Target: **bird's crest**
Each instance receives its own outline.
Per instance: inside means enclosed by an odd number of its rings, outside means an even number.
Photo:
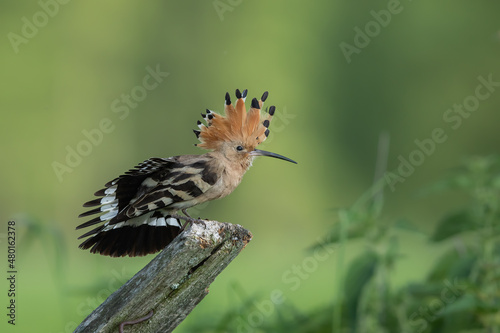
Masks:
[[[266,139],[269,134],[269,125],[275,110],[275,106],[270,106],[268,112],[262,114],[261,111],[263,104],[268,96],[268,91],[264,92],[260,100],[253,98],[250,110],[246,112],[245,101],[247,93],[246,88],[242,93],[237,88],[236,93],[237,101],[234,107],[230,99],[229,93],[226,93],[224,106],[225,116],[219,114],[207,109],[205,114],[201,113],[205,121],[206,125],[198,121],[199,130],[193,130],[201,143],[196,145],[197,146],[208,150],[217,149],[222,143],[230,141],[241,141],[248,149],[252,150]]]

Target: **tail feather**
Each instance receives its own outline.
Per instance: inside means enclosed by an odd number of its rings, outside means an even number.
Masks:
[[[182,226],[179,220],[165,212],[159,211],[154,212],[130,219],[126,221],[114,224],[110,224],[106,223],[88,232],[80,237],[81,238],[92,236],[81,243],[79,247],[83,249],[90,249],[90,253],[96,253],[113,257],[133,256],[142,256],[158,252],[167,246],[182,230]]]

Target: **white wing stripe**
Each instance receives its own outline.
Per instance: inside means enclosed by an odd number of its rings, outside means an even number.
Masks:
[[[100,202],[102,204],[106,204],[110,203],[116,199],[116,195],[114,194],[112,195],[108,195],[102,198]]]
[[[118,205],[117,201],[116,203],[108,204],[101,206],[100,210],[103,211],[109,211],[117,207]]]
[[[115,185],[113,186],[112,186],[106,189],[104,193],[107,195],[113,194],[117,189],[117,186]]]
[[[109,225],[106,221],[104,231],[108,231],[113,229],[117,229],[125,226],[136,227],[140,226],[145,224],[154,227],[163,227],[172,226],[181,228],[182,226],[176,218],[170,217],[166,218],[162,216],[163,217],[153,217],[154,212],[149,212],[151,213],[129,219],[121,222]],[[105,214],[101,216],[101,221],[109,220],[117,214],[117,209],[114,209]],[[114,215],[111,217],[109,216]]]
[[[181,228],[181,226],[178,221],[177,219],[170,217],[166,219],[166,223],[169,225],[174,226]]]
[[[104,221],[109,220],[116,216],[118,213],[118,209],[117,207],[113,209],[107,212],[107,213],[100,216],[101,221]]]

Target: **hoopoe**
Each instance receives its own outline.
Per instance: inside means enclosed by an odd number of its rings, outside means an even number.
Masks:
[[[210,151],[201,155],[187,155],[164,158],[150,158],[106,184],[104,188],[94,193],[98,198],[85,203],[83,207],[97,207],[83,213],[79,217],[100,214],[89,221],[78,226],[77,230],[97,224],[104,223],[78,238],[89,237],[79,247],[97,253],[114,257],[129,256],[141,256],[159,251],[171,242],[184,228],[189,223],[203,221],[189,217],[186,209],[199,204],[227,196],[237,187],[256,156],[269,156],[295,163],[292,159],[270,152],[254,149],[268,137],[270,122],[275,112],[275,106],[270,106],[267,113],[261,114],[261,109],[268,96],[268,92],[264,93],[260,100],[252,99],[250,111],[246,111],[245,102],[247,90],[240,92],[237,88],[236,93],[237,100],[235,106],[231,103],[229,92],[225,94],[224,116],[207,109],[202,116],[206,123],[197,122],[199,130],[193,130],[201,143],[194,145]],[[177,214],[180,210],[184,215]],[[185,220],[184,226],[180,220]]]

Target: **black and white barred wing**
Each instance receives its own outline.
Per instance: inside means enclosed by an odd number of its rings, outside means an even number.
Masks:
[[[83,249],[89,249],[93,253],[98,253],[111,256],[140,256],[159,251],[171,242],[181,231],[181,222],[170,215],[178,209],[175,205],[186,203],[204,193],[211,185],[196,186],[192,180],[197,173],[185,172],[194,169],[178,161],[178,157],[164,159],[160,158],[152,158],[140,164],[123,175],[107,183],[103,189],[94,194],[100,198],[85,203],[83,207],[97,207],[80,215],[82,217],[96,214],[100,215],[78,226],[77,230],[100,223],[104,223],[78,238],[90,237],[79,246]]]

